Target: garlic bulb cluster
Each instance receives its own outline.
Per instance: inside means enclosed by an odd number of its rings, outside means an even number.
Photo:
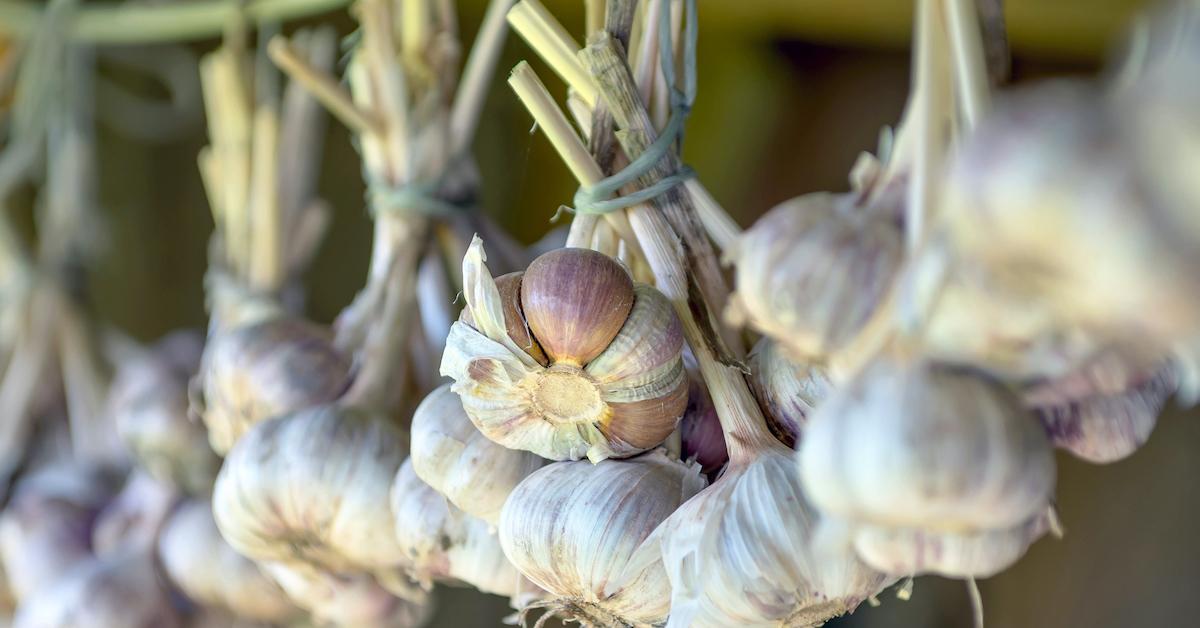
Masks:
[[[222,535],[236,551],[254,560],[305,563],[331,571],[344,572],[391,568],[405,559],[394,536],[392,515],[386,505],[393,480],[407,453],[406,435],[387,421],[359,408],[332,405],[313,408],[255,424],[229,452],[216,482],[212,501],[214,517]]]
[[[323,328],[299,318],[282,316],[227,330],[217,330],[206,345],[200,378],[203,391],[203,408],[198,412],[207,427],[212,448],[222,455],[227,454],[244,432],[257,422],[335,400],[345,392],[351,380],[351,362],[333,346],[331,335]]]
[[[807,497],[827,515],[859,526],[851,534],[872,534],[875,527],[905,535],[917,531],[926,536],[944,533],[955,535],[1011,530],[1025,525],[1046,511],[1053,493],[1055,470],[1051,447],[1039,425],[1022,406],[1015,394],[979,373],[932,363],[922,359],[884,356],[826,399],[811,421],[799,450],[800,475]],[[872,566],[901,576],[917,572],[921,564],[904,565],[899,572],[895,561],[873,562],[874,553],[859,553]],[[1006,567],[1017,556],[1008,551],[980,573],[941,572],[950,575],[983,575]]]
[[[209,446],[204,426],[188,416],[188,381],[199,369],[203,341],[200,334],[186,331],[169,334],[160,340],[144,354],[121,362],[110,387],[108,411],[114,420],[118,434],[140,466],[159,481],[170,483],[189,493],[200,494],[209,491],[220,464],[220,459]]]
[[[662,623],[670,611],[671,586],[661,558],[652,555],[633,563],[639,547],[671,513],[705,486],[697,467],[670,459],[661,449],[627,460],[558,462],[539,469],[518,485],[505,504],[500,520],[499,537],[504,553],[522,574],[549,593],[546,599],[530,607],[545,607],[552,614],[590,625],[623,625],[646,626]]]
[[[863,564],[851,551],[823,548],[816,541],[819,516],[804,496],[790,451],[775,442],[758,451],[752,460],[735,460],[714,484],[681,506],[641,550],[661,559],[671,578],[671,611],[667,627],[782,626],[814,626],[851,611],[890,583],[887,577]]]
[[[184,626],[180,611],[173,606],[168,591],[159,578],[152,553],[138,551],[85,561],[20,605],[13,621],[14,628],[174,628]]]
[[[762,409],[772,434],[789,448],[794,448],[800,437],[809,417],[820,402],[830,394],[833,385],[824,369],[792,361],[785,356],[778,343],[768,338],[763,338],[755,346],[749,357],[748,364],[750,371],[749,381]]]
[[[666,298],[651,286],[634,282],[618,262],[592,250],[567,248],[541,255],[524,272],[493,280],[485,266],[481,240],[475,239],[464,262],[464,289],[469,311],[452,326],[440,372],[456,381],[452,389],[460,395],[466,413],[486,437],[508,448],[529,451],[550,460],[576,460],[586,456],[591,462],[630,456],[657,446],[674,430],[687,402],[687,379],[681,356],[683,339],[680,323]]]
[[[402,599],[394,596],[368,575],[339,575],[303,567],[291,566],[278,563],[264,563],[263,568],[287,593],[298,606],[309,612],[314,621],[320,625],[341,626],[359,628],[418,628],[428,622],[433,610],[432,600],[423,595],[415,599]]]
[[[887,296],[903,255],[902,235],[892,217],[856,205],[856,196],[819,193],[792,199],[770,210],[742,235],[732,250],[727,253],[736,266],[736,289],[726,315],[736,325],[746,324],[776,340],[792,360],[821,363],[853,341]]]
[[[207,500],[193,499],[181,503],[167,521],[157,541],[157,552],[165,573],[174,585],[194,602],[227,610],[242,618],[267,622],[283,622],[295,617],[298,611],[281,588],[253,562],[237,553],[220,535]]]
[[[446,498],[454,507],[494,525],[498,522],[501,510],[507,497],[521,480],[545,464],[544,459],[525,451],[508,449],[486,438],[474,425],[464,410],[460,398],[446,384],[436,389],[423,400],[414,413],[411,428],[411,468],[421,480]]]
[[[436,581],[464,583],[483,592],[510,597],[518,596],[522,588],[521,576],[504,556],[497,536],[493,534],[486,522],[459,510],[416,475],[411,459],[401,466],[392,488],[390,504],[395,521],[395,536],[406,558],[405,570],[427,589]]]
[[[1069,376],[1044,382],[1024,392],[1024,400],[1033,410],[1053,445],[1087,461],[1100,464],[1118,461],[1130,455],[1146,442],[1157,422],[1158,415],[1177,388],[1176,370],[1169,365],[1161,365],[1132,373],[1121,364],[1109,360],[1098,362]]]

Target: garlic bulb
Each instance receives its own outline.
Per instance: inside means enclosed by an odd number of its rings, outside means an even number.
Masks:
[[[803,496],[790,451],[778,443],[769,443],[748,460],[734,460],[714,484],[681,506],[639,552],[660,557],[669,572],[672,589],[669,627],[780,626],[811,626],[851,611],[888,584],[886,577],[866,567],[849,551],[824,551],[815,543],[818,515]]]
[[[794,448],[808,419],[822,400],[830,394],[833,385],[825,371],[819,367],[794,362],[788,359],[775,341],[764,337],[755,346],[749,357],[750,376],[749,381],[762,409],[772,434],[789,448]]]
[[[1157,417],[1177,386],[1175,370],[1166,364],[1137,377],[1131,377],[1117,364],[1115,377],[1124,385],[1113,385],[1114,374],[1102,372],[1108,364],[1101,364],[1069,376],[1044,383],[1024,393],[1026,403],[1031,406],[1053,445],[1087,461],[1101,464],[1118,461],[1130,455],[1147,440],[1157,421]]]
[[[1148,342],[1168,343],[1191,333],[1200,314],[1200,302],[1195,297],[1195,248],[1182,231],[1171,227],[1133,163],[1135,159],[1115,128],[1112,117],[1095,85],[1059,81],[1019,90],[996,102],[996,108],[956,150],[938,197],[937,228],[951,240],[954,250],[986,269],[990,278],[1006,292],[1035,298],[1063,322],[1119,336],[1144,335]]]
[[[395,524],[395,536],[407,558],[405,569],[427,589],[436,581],[462,582],[483,592],[512,597],[520,591],[520,575],[504,556],[497,537],[490,531],[487,523],[459,510],[418,477],[410,460],[401,466],[392,488],[390,502]]]
[[[936,574],[949,577],[989,577],[1011,566],[1024,554],[1030,545],[1048,531],[1047,516],[1040,513],[1029,521],[1010,528],[995,530],[957,531],[959,532],[863,525],[854,528],[853,546],[864,562],[887,573],[898,575]]]
[[[297,610],[282,589],[253,562],[237,553],[220,535],[213,517],[210,503],[204,499],[191,499],[179,505],[164,526],[157,542],[157,552],[166,575],[190,599],[200,604],[226,609],[243,618],[269,622],[282,622],[297,615]]]
[[[324,329],[300,318],[276,317],[247,326],[216,332],[210,339],[205,351],[202,373],[203,410],[199,412],[208,428],[210,441],[214,450],[223,455],[227,453],[246,430],[255,423],[291,412],[335,400],[346,390],[350,382],[351,362],[333,346],[331,335]]]
[[[197,494],[209,491],[220,464],[220,459],[210,448],[204,426],[188,417],[188,379],[198,371],[203,342],[199,335],[187,332],[175,332],[161,339],[149,352],[120,363],[109,392],[109,412],[115,421],[117,432],[139,465],[160,481],[170,483],[187,492]]]
[[[423,400],[413,415],[411,431],[412,447],[412,467],[418,477],[460,509],[493,525],[498,522],[501,509],[509,494],[522,479],[546,463],[543,459],[528,452],[508,449],[483,436],[465,413],[461,400],[446,384],[436,389]]]
[[[500,542],[505,554],[523,575],[548,592],[547,599],[530,606],[545,607],[566,619],[594,625],[647,625],[661,623],[670,611],[670,587],[664,567],[657,557],[631,565],[635,552],[668,515],[705,486],[696,466],[672,460],[660,449],[629,460],[605,460],[593,465],[583,461],[555,463],[539,469],[517,486],[504,506],[499,527]]]
[[[277,563],[265,563],[263,568],[288,594],[296,604],[308,611],[318,624],[346,628],[417,628],[426,624],[432,615],[433,602],[426,594],[416,600],[402,599],[393,596],[369,576],[361,574],[341,575]]]
[[[91,559],[82,563],[20,605],[13,622],[14,628],[171,628],[183,626],[180,611],[173,607],[167,590],[160,581],[151,552],[139,551]]]
[[[92,536],[92,548],[97,555],[104,555],[115,552],[152,547],[160,529],[179,497],[175,488],[157,481],[146,472],[135,470],[127,479],[125,486],[117,497],[104,507],[96,519]]]
[[[605,255],[585,249],[562,249],[539,256],[524,273],[493,281],[485,265],[481,242],[475,238],[464,261],[464,287],[470,314],[452,326],[440,372],[456,381],[452,389],[460,395],[466,413],[486,437],[508,448],[525,450],[551,460],[575,460],[585,456],[594,462],[613,457],[628,457],[662,443],[674,429],[686,405],[687,381],[681,358],[682,328],[667,299],[648,285],[633,282],[619,264]]]
[[[687,461],[693,461],[700,465],[702,472],[710,478],[722,469],[729,459],[728,451],[714,404],[707,390],[699,377],[693,376],[689,378],[689,389],[688,404],[679,425],[679,429],[682,452],[682,458]]]
[[[333,571],[351,571],[389,568],[402,562],[405,556],[395,541],[390,510],[386,507],[391,484],[406,454],[406,438],[398,428],[366,411],[351,407],[320,406],[258,423],[251,428],[228,454],[215,485],[212,512],[223,537],[241,554],[258,561],[302,562]]]
[[[743,234],[728,254],[736,267],[736,290],[726,315],[734,325],[747,325],[775,339],[793,360],[820,363],[848,345],[860,332],[889,291],[903,254],[902,233],[891,218],[855,206],[856,196],[820,193],[794,198],[772,209]]]
[[[1022,524],[1046,508],[1054,488],[1055,470],[1052,452],[1043,432],[1015,396],[999,384],[979,374],[926,362],[882,356],[825,400],[809,424],[798,452],[805,493],[822,512],[854,522],[898,527],[935,528],[953,531],[1007,528]]]
[[[0,554],[10,590],[16,601],[22,602],[72,571],[91,558],[92,525],[98,512],[113,494],[114,484],[103,470],[88,466],[60,464],[39,470],[23,478],[16,486],[13,497],[0,515]]]

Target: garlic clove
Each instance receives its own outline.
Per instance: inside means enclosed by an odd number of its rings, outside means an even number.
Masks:
[[[772,209],[742,235],[729,254],[735,266],[736,289],[726,315],[734,325],[745,324],[777,340],[794,360],[822,362],[854,340],[888,293],[903,253],[902,233],[891,219],[855,207],[856,196],[819,193],[794,198]]]
[[[715,406],[701,379],[692,372],[689,380],[688,403],[678,428],[680,436],[683,460],[694,461],[701,466],[702,472],[711,479],[725,466],[729,459],[728,451]]]
[[[1115,462],[1130,455],[1146,442],[1157,421],[1157,417],[1177,387],[1176,374],[1171,366],[1163,365],[1140,377],[1131,377],[1117,364],[1117,375],[1127,383],[1119,387],[1096,379],[1106,377],[1104,372],[1085,372],[1075,377],[1048,382],[1026,394],[1026,402],[1031,403],[1035,415],[1044,428],[1052,444],[1084,460],[1099,464]]]
[[[798,442],[809,417],[814,413],[817,406],[833,390],[833,385],[824,369],[807,364],[794,362],[786,358],[778,343],[764,336],[755,346],[748,359],[750,371],[749,383],[763,411],[772,434],[787,447],[794,448]]]
[[[433,600],[427,595],[422,595],[416,600],[402,599],[392,595],[370,576],[361,574],[334,574],[300,566],[266,562],[262,567],[288,594],[296,604],[308,611],[317,624],[351,628],[418,628],[428,623],[433,613]]]
[[[522,309],[534,337],[552,361],[584,366],[602,352],[620,331],[634,303],[635,295],[632,280],[618,262],[603,254],[588,249],[564,248],[541,255],[530,264],[521,281],[520,289]]]
[[[955,532],[865,525],[857,526],[854,531],[854,547],[864,562],[887,573],[902,576],[934,574],[955,578],[983,578],[992,576],[1008,568],[1023,556],[1031,544],[1050,530],[1046,515],[1038,514],[1029,521],[1004,529]]]
[[[504,553],[520,572],[549,593],[548,598],[537,605],[566,618],[603,625],[643,625],[663,622],[669,611],[670,586],[660,559],[631,569],[630,562],[636,551],[668,515],[705,485],[697,467],[671,459],[661,450],[656,450],[628,460],[604,460],[593,465],[584,461],[549,464],[526,478],[508,498],[500,518],[499,537]]]
[[[167,577],[191,600],[197,603],[225,609],[242,618],[266,622],[285,622],[295,617],[299,611],[275,581],[262,572],[257,564],[240,555],[220,536],[207,499],[190,499],[181,504],[166,523],[157,542],[157,553]]]
[[[503,554],[498,539],[489,529],[488,524],[457,509],[417,476],[410,459],[401,466],[391,492],[390,503],[395,522],[395,535],[407,559],[404,569],[427,589],[436,581],[467,584],[485,593],[514,597],[521,591],[521,576]]]
[[[503,320],[509,337],[522,349],[543,366],[549,365],[549,359],[541,347],[531,334],[524,315],[521,310],[520,294],[523,272],[513,272],[496,278],[495,282],[503,309]],[[475,328],[474,319],[470,306],[462,309],[459,320]]]
[[[348,388],[351,377],[351,363],[332,345],[332,336],[323,328],[298,318],[276,317],[255,324],[217,333],[211,338],[205,352],[202,379],[204,407],[200,413],[208,429],[212,448],[221,454],[226,454],[249,427],[260,421],[335,400]]]
[[[862,564],[847,547],[839,551],[822,550],[815,541],[817,514],[804,497],[790,452],[781,445],[763,451],[749,463],[731,464],[717,481],[674,512],[640,552],[658,552],[669,574],[672,588],[670,627],[817,625],[850,611],[889,584],[888,578]]]
[[[826,399],[808,425],[798,456],[806,496],[823,512],[851,521],[885,526],[950,529],[995,529],[1017,526],[1045,508],[1053,492],[1055,473],[1052,451],[1042,430],[1013,394],[998,383],[978,373],[918,360],[911,361],[884,355]]]
[[[367,571],[391,568],[405,559],[395,540],[390,510],[379,506],[387,502],[390,487],[407,451],[406,437],[397,427],[362,409],[338,406],[321,406],[259,423],[252,427],[230,452],[216,481],[213,498],[213,513],[222,535],[239,553],[258,561],[302,562],[333,571]]]
[[[481,434],[468,417],[459,396],[446,384],[433,391],[419,405],[412,419],[412,466],[418,477],[459,508],[494,525],[498,522],[503,503],[518,483],[531,473],[545,464],[545,460],[531,453],[507,448],[494,442]]]
[[[14,628],[144,628],[150,626],[161,628],[180,628],[184,624],[179,610],[172,606],[169,594],[157,575],[153,554],[147,551],[138,551],[85,561],[20,605],[13,621]]]

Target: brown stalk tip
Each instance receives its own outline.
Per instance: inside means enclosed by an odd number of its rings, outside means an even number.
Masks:
[[[606,255],[589,249],[565,248],[546,253],[534,260],[525,273],[520,286],[521,304],[532,335],[553,361],[584,365],[601,353],[617,335],[631,311],[635,299],[632,280],[620,264]]]

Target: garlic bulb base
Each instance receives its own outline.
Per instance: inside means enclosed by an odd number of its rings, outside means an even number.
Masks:
[[[639,622],[629,622],[609,612],[596,603],[577,598],[557,598],[559,599],[537,601],[527,605],[520,610],[518,617],[522,625],[528,625],[528,616],[532,611],[541,610],[542,614],[534,624],[532,628],[541,628],[552,619],[557,619],[564,623],[574,622],[590,628],[651,628],[654,624]]]

